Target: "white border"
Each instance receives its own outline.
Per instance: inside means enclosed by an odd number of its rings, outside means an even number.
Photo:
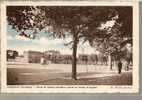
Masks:
[[[36,2],[29,1],[31,2],[24,1],[26,2],[2,2],[1,7],[1,40],[1,60],[2,64],[1,69],[2,77],[1,84],[2,92],[9,93],[119,93],[134,93],[138,92],[139,88],[139,18],[139,10],[138,3],[136,2],[95,2],[77,1],[79,2],[73,1],[65,1],[63,2],[59,1],[41,2],[38,1]],[[57,86],[59,85],[41,85],[35,86],[29,85],[27,86],[32,88],[27,88],[26,89],[27,85],[23,86],[19,85],[20,86],[16,85],[17,86],[11,88],[7,87],[6,82],[6,43],[7,45],[6,36],[6,6],[10,5],[9,6],[27,5],[45,6],[133,6],[133,85],[131,86],[125,86],[101,85],[63,85]],[[87,87],[85,88],[66,88],[66,87],[70,87],[69,86],[77,87],[82,86]],[[61,87],[62,86],[65,87],[65,88],[58,88],[57,87]],[[55,87],[57,88],[49,88],[50,87]],[[46,87],[44,88],[38,88],[40,87]],[[98,88],[93,88],[93,87],[97,87]]]

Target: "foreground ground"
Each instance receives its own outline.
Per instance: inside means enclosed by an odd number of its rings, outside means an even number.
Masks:
[[[10,64],[9,66],[8,64],[7,75],[7,84],[10,85],[132,85],[132,73],[131,71],[125,72],[127,71],[122,71],[122,74],[118,74],[116,69],[115,69],[112,71],[109,70],[109,66],[91,65],[85,66],[87,65],[77,65],[77,80],[71,80],[71,65],[63,64],[52,64],[48,65],[32,64]]]

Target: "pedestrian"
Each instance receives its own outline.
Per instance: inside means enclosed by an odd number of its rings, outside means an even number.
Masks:
[[[122,67],[122,63],[120,59],[118,62],[118,73],[121,74]]]

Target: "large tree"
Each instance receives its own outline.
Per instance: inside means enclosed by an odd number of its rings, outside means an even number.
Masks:
[[[99,40],[105,39],[107,35],[102,34],[102,30],[99,29],[100,25],[114,18],[119,14],[124,14],[127,12],[122,13],[124,9],[129,10],[129,7],[124,7],[98,6],[48,6],[35,6],[37,7],[29,6],[8,6],[7,9],[7,19],[9,24],[13,26],[13,30],[14,29],[20,32],[20,34],[30,38],[35,38],[35,37],[38,32],[38,31],[45,30],[48,34],[46,35],[56,38],[66,38],[67,36],[71,36],[72,40],[68,43],[65,44],[68,45],[72,45],[72,51],[73,49],[72,56],[72,79],[77,79],[76,76],[76,71],[77,57],[76,59],[78,43],[83,40],[83,42],[89,41],[90,45],[94,46],[93,45],[94,41]],[[34,30],[32,36],[25,33],[23,32],[27,30]],[[119,23],[121,21],[121,17],[120,19]],[[121,29],[124,31],[126,30]],[[127,29],[127,24],[126,27]]]
[[[111,27],[105,27],[99,31],[103,35],[93,35],[92,38],[91,42],[96,44],[94,45],[102,54],[109,55],[110,63],[110,69],[112,69],[112,60],[117,60],[122,58],[128,61],[127,59],[132,59],[132,51],[126,49],[127,44],[131,44],[132,46],[132,40],[133,24],[133,13],[132,7],[128,7],[126,8],[120,9],[116,8],[117,14],[118,15],[114,17],[110,20],[113,21],[115,21],[115,24]],[[98,39],[97,38],[96,40],[97,36],[99,36]],[[107,23],[102,24],[104,25]],[[130,60],[129,61],[130,63]]]

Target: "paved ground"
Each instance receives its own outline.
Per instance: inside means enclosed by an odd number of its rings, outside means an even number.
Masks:
[[[108,66],[92,65],[87,65],[89,66],[83,65],[77,65],[77,76],[78,80],[73,81],[72,79],[71,81],[71,65],[63,64],[52,64],[48,65],[32,64],[18,64],[15,65],[11,64],[13,65],[8,65],[7,74],[8,78],[7,76],[8,84],[11,85],[33,85],[55,85],[70,85],[74,84],[78,85],[131,85],[132,83],[132,73],[131,71],[127,72],[123,71],[122,74],[118,74],[116,69],[115,69],[112,71],[110,71]]]

